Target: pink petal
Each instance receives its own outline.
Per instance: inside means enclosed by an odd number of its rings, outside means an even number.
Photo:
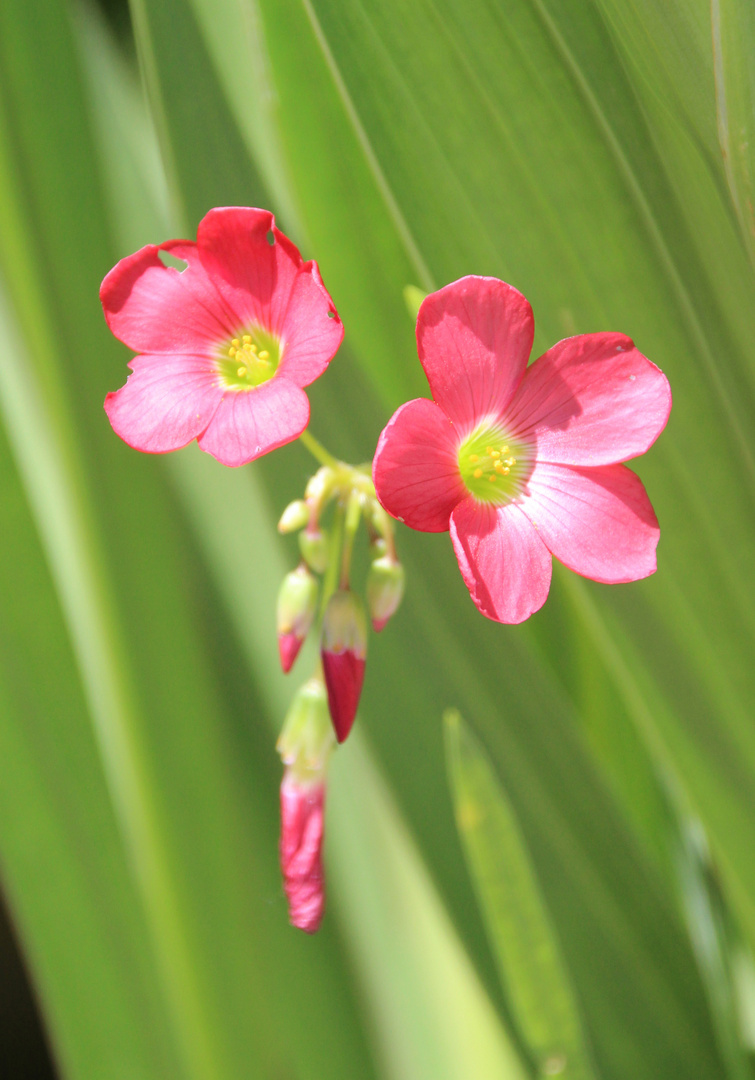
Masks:
[[[630,469],[620,464],[584,469],[537,462],[528,482],[529,494],[521,506],[554,556],[575,572],[599,582],[614,583],[628,582],[646,577],[656,570],[656,549],[659,537],[659,529],[656,517],[642,482]]]
[[[458,437],[453,426],[440,408],[428,399],[415,399],[399,408],[381,434],[373,463],[373,475],[378,499],[388,512],[411,527],[423,531],[440,532],[449,529],[449,517],[454,508],[467,494],[458,466]]]
[[[208,428],[198,440],[201,448],[212,455],[223,464],[231,467],[240,466],[298,437],[309,422],[309,401],[304,391],[277,373],[273,378],[250,391],[226,392]]]
[[[105,401],[105,410],[115,431],[128,444],[139,451],[157,453],[168,452],[185,446],[204,431],[210,422],[223,396],[223,389],[217,385],[217,375],[211,362],[202,356],[154,355],[143,354],[134,358],[129,365],[133,370],[125,385],[117,392],[108,394]]]
[[[458,505],[451,516],[450,533],[462,576],[478,609],[488,618],[505,623],[521,623],[544,604],[550,587],[552,565],[551,554],[519,506],[513,503],[502,506],[479,502],[470,496]]]
[[[299,386],[307,386],[326,369],[343,339],[343,327],[314,262],[304,262],[296,246],[275,227],[273,214],[259,209],[228,207],[211,210],[199,225],[197,242],[204,266],[230,309],[238,312],[244,325],[258,324],[280,337],[284,346],[280,372]],[[268,233],[275,239],[272,245],[268,242]]]
[[[428,296],[420,307],[417,323],[418,351],[435,401],[462,430],[462,435],[487,416],[500,415],[509,402],[524,373],[532,346],[534,325],[530,304],[515,288],[495,278],[467,276]]]
[[[538,459],[564,464],[603,465],[628,460],[646,451],[665,427],[671,407],[671,394],[668,381],[661,371],[637,350],[630,338],[618,333],[596,333],[569,338],[556,344],[530,367],[508,411],[507,430],[536,439]]]
[[[136,351],[154,353],[206,353],[234,334],[239,326],[238,315],[221,297],[201,263],[195,244],[187,241],[171,241],[159,246],[151,245],[120,261],[105,278],[100,289],[100,297],[108,325],[115,336]],[[183,271],[164,265],[159,256],[161,250],[189,263]]]
[[[324,880],[322,862],[322,850],[324,827],[325,784],[302,785],[287,773],[281,785],[280,793],[281,823],[280,859],[291,924],[308,933],[316,932],[321,922],[324,909]]]

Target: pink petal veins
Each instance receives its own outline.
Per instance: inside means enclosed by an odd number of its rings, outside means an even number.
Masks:
[[[123,387],[118,392],[107,394],[105,410],[115,431],[127,444],[140,451],[152,453],[168,452],[185,446],[205,430],[215,414],[224,393],[217,383],[217,376],[210,362],[203,357],[187,355],[140,355],[131,360],[132,373]]]
[[[489,618],[504,623],[522,623],[545,603],[550,586],[552,565],[551,555],[538,533],[519,507],[512,503],[504,506],[482,503],[470,496],[457,506],[451,516],[451,538],[463,578],[478,609]]]
[[[309,402],[305,392],[283,377],[277,376],[248,392],[226,391],[208,427],[198,440],[200,447],[225,465],[232,467],[243,465],[272,450],[297,438],[309,423]]]
[[[631,470],[621,464],[582,469],[538,462],[528,482],[529,496],[522,502],[522,509],[533,523],[550,551],[571,570],[599,582],[614,583],[634,581],[648,576],[656,571],[656,549],[659,538],[658,522],[642,482]]]
[[[500,415],[505,409],[524,374],[533,341],[534,321],[529,303],[515,288],[494,278],[468,276],[426,297],[420,308],[417,323],[418,352],[435,401],[464,434],[486,417]]]
[[[458,437],[452,424],[440,408],[427,399],[415,399],[402,406],[394,415],[380,436],[373,464],[373,474],[377,496],[386,510],[395,517],[417,530],[438,532],[448,530],[451,511],[466,495],[458,464]]]
[[[602,465],[625,461],[646,451],[665,427],[671,407],[671,395],[668,381],[661,371],[637,350],[630,338],[618,333],[599,333],[572,337],[556,344],[529,368],[515,397],[507,411],[507,425],[510,430],[537,442],[537,455],[540,460],[577,465]]]

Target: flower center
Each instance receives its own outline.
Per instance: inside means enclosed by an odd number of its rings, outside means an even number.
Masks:
[[[470,494],[482,501],[500,503],[508,502],[520,492],[527,474],[530,455],[528,446],[507,437],[501,426],[487,424],[474,430],[459,446],[458,459],[461,476]]]
[[[282,347],[279,339],[270,333],[255,326],[245,333],[228,341],[220,350],[216,360],[217,368],[221,383],[226,390],[247,391],[253,389],[273,377],[280,364]]]

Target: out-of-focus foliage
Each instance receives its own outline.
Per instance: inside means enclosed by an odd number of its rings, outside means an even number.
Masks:
[[[744,1080],[752,1074],[755,788],[753,548],[755,399],[752,190],[754,17],[746,1],[515,0],[499,5],[467,0],[131,0],[137,60],[113,40],[94,12],[66,0],[0,4],[0,868],[62,1074],[75,1080],[383,1077],[461,1080],[536,1076],[540,1033],[562,1024],[573,1053],[540,1058],[541,1074],[620,1080]],[[128,353],[107,334],[96,296],[103,273],[138,245],[193,231],[212,204],[268,205],[308,257],[316,257],[347,329],[345,346],[312,393],[313,431],[348,460],[368,460],[391,409],[425,390],[404,297],[407,285],[426,291],[466,273],[497,274],[519,287],[534,304],[539,350],[568,333],[624,330],[670,376],[675,402],[669,429],[639,467],[662,522],[659,574],[643,583],[607,588],[558,571],[547,607],[522,628],[488,624],[472,607],[445,537],[399,533],[408,584],[405,606],[371,647],[359,727],[335,761],[328,818],[329,917],[315,940],[289,929],[276,863],[278,766],[272,743],[292,690],[275,665],[274,596],[296,552],[274,532],[278,513],[303,488],[310,466],[301,447],[288,447],[240,471],[225,470],[192,447],[166,460],[131,452],[109,430],[101,400],[124,381]],[[446,776],[440,714],[458,705],[471,729],[456,745],[456,798],[469,782],[489,805],[490,831],[462,829],[470,854],[470,879]],[[506,946],[509,921],[546,951]]]

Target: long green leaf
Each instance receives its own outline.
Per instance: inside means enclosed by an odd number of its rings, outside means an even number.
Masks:
[[[591,1080],[595,1078],[568,972],[517,823],[515,813],[495,775],[491,763],[457,711],[449,710],[444,717],[449,776],[458,826],[501,975],[525,1043],[541,1075],[556,1075],[577,1080]]]

